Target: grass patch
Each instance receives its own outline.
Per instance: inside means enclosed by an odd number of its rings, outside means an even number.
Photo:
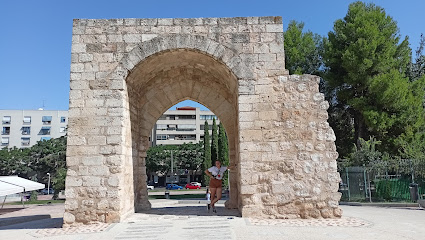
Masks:
[[[170,195],[170,199],[178,200],[183,199],[205,199],[205,194],[184,194],[182,195]],[[166,195],[151,195],[150,194],[149,199],[166,199],[165,196]]]
[[[25,201],[24,203],[25,205],[32,204],[45,204],[52,203],[50,204],[57,203],[63,203],[66,201],[64,200],[38,200],[34,201]],[[15,202],[5,203],[6,206],[6,204],[9,205],[22,205],[22,202],[18,201],[19,202]]]

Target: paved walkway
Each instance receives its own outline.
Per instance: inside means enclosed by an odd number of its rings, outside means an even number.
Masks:
[[[225,209],[222,204],[218,205],[218,214],[208,213],[205,206],[192,201],[160,200],[152,200],[153,209],[148,212],[134,214],[121,223],[115,224],[98,224],[75,228],[61,229],[63,204],[55,204],[43,206],[34,206],[17,211],[11,211],[0,215],[0,239],[56,239],[60,240],[75,239],[159,239],[188,239],[192,240],[201,239],[218,239],[222,240],[231,239],[263,240],[274,239],[408,239],[425,239],[425,210],[417,208],[386,208],[355,206],[342,206],[344,213],[343,219],[295,220],[258,220],[238,217],[238,211]],[[28,216],[45,216],[29,222],[10,224],[5,223],[15,218],[28,218]]]

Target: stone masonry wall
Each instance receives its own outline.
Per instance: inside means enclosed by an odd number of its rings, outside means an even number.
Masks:
[[[337,154],[334,142],[335,136],[327,121],[327,110],[329,104],[318,90],[319,77],[308,75],[286,75],[264,79],[255,83],[255,94],[239,97],[240,113],[239,117],[240,125],[241,171],[240,185],[241,193],[240,204],[243,216],[248,216],[264,218],[322,218],[340,217],[342,213],[338,206],[341,193],[337,193],[340,179],[336,163]]]

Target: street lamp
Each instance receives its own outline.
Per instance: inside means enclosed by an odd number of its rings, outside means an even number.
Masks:
[[[47,193],[49,196],[50,192],[50,173],[47,173],[48,177],[48,189]]]

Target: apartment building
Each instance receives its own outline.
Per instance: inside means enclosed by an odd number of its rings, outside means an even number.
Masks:
[[[197,143],[204,139],[204,126],[206,119],[210,127],[210,135],[211,133],[211,127],[214,119],[216,119],[217,126],[220,122],[213,112],[200,110],[200,108],[190,107],[181,107],[174,110],[168,110],[159,118],[152,130],[151,140],[152,146],[159,145],[179,145],[185,143]]]
[[[46,110],[39,109],[41,110],[0,110],[0,118],[2,121],[0,122],[1,134],[1,148],[6,147],[10,148],[15,147],[20,148],[31,147],[41,140],[48,140],[51,138],[57,138],[65,135],[68,121],[68,111]]]

